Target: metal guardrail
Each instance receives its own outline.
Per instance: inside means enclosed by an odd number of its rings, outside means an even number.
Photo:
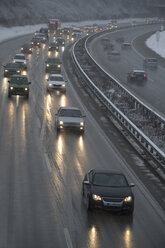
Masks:
[[[151,141],[149,137],[148,137],[133,123],[108,99],[92,81],[84,71],[76,58],[75,49],[76,46],[81,39],[80,39],[73,45],[72,52],[72,57],[76,70],[83,80],[96,96],[102,103],[119,121],[135,138],[149,153],[160,165],[161,169],[165,170],[165,153],[161,150]],[[164,129],[164,126],[165,120],[159,115],[146,106],[138,99],[126,89],[119,83],[119,87],[121,86],[123,90],[127,92],[127,94],[132,95],[130,96],[137,100],[137,108],[143,107],[148,109],[150,111],[155,114],[161,119],[162,126]],[[102,69],[94,60],[89,53],[90,52],[87,52],[88,56],[90,56],[94,63],[100,67],[101,71]],[[109,77],[116,82],[116,79],[115,79],[108,74]],[[90,36],[88,39],[92,38]],[[104,72],[107,74],[105,71]]]

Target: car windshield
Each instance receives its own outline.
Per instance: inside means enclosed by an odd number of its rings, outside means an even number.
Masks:
[[[11,78],[11,79],[10,83],[17,84],[28,84],[28,80],[27,77],[15,77]]]
[[[74,117],[81,117],[82,115],[80,110],[76,109],[61,109],[59,115],[59,116]]]
[[[13,58],[16,59],[20,59],[25,60],[25,56],[17,55]]]
[[[93,178],[93,185],[109,187],[127,187],[128,185],[128,183],[124,175],[118,174],[100,173],[96,173]]]
[[[50,76],[49,79],[51,81],[64,81],[62,77],[58,76]]]
[[[18,64],[16,63],[10,63],[8,64],[4,67],[9,68],[16,68],[16,69],[20,68]]]
[[[56,58],[48,58],[47,61],[47,63],[58,64],[60,64],[60,61]]]

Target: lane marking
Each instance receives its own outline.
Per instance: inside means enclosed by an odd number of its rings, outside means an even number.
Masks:
[[[68,248],[73,248],[72,242],[70,236],[69,232],[67,228],[64,228],[64,233],[67,245]]]

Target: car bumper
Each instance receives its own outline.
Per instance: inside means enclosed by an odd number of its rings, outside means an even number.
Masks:
[[[52,72],[57,73],[61,73],[61,68],[58,68],[46,67],[45,71],[50,73],[54,73]]]
[[[29,94],[29,90],[25,91],[24,89],[12,89],[14,90],[9,89],[9,91],[10,95],[14,95],[27,96]]]
[[[97,201],[91,200],[90,203],[92,207],[93,208],[107,210],[117,212],[127,212],[131,211],[134,207],[134,201],[133,201],[129,203],[121,202],[122,203],[117,202],[113,202]]]
[[[54,91],[55,90],[63,92],[66,92],[66,87],[64,87],[59,85],[55,85],[53,86],[47,86],[47,90],[50,91]]]
[[[64,124],[62,125],[58,125],[57,128],[58,130],[63,131],[65,130],[72,131],[84,132],[84,126],[74,125],[68,125]]]

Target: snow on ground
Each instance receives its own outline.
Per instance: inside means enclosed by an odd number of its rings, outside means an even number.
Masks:
[[[165,31],[159,32],[161,31],[157,31],[157,33],[156,33],[151,36],[146,40],[146,44],[150,49],[154,51],[162,57],[164,57],[165,59]]]
[[[4,41],[15,37],[24,35],[33,33],[38,30],[42,27],[47,27],[47,24],[40,24],[36,25],[33,25],[19,26],[7,28],[7,27],[0,26],[0,42],[2,42]],[[73,22],[62,23],[62,27],[75,26],[83,26],[97,24],[106,24],[111,22],[111,20],[95,20],[91,21]],[[124,19],[118,20],[118,23],[131,23],[131,21],[142,22],[146,19],[136,18],[133,19]]]

